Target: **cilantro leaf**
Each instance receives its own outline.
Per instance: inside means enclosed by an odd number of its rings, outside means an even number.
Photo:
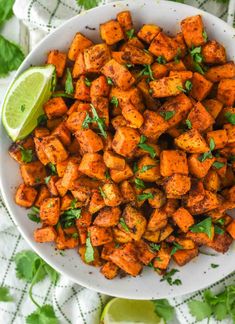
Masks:
[[[102,188],[103,187],[99,187],[99,190],[101,195],[103,199],[108,197],[106,195],[105,193]]]
[[[48,176],[44,178],[46,184],[48,184],[50,182],[51,176]]]
[[[134,37],[135,30],[133,29],[128,30],[126,32],[126,36],[127,34],[128,39],[130,39]]]
[[[140,173],[144,173],[144,172],[148,171],[148,170],[153,168],[157,166],[153,165],[144,165],[139,171]]]
[[[120,218],[119,223],[126,232],[130,232],[130,231],[124,219],[125,218]]]
[[[21,158],[22,162],[28,163],[32,161],[33,157],[33,151],[30,149],[25,149],[23,146],[19,145],[20,150],[21,154]]]
[[[154,197],[155,196],[151,193],[142,193],[144,194],[137,195],[137,199],[138,201],[142,201],[148,199],[153,199]]]
[[[170,286],[175,285],[181,285],[182,283],[180,279],[175,279],[174,281],[172,277],[178,272],[180,271],[176,269],[173,269],[168,272],[166,272],[163,276],[163,278],[159,281],[163,282],[161,281],[167,281]]]
[[[79,209],[70,209],[65,211],[61,216],[61,224],[63,228],[68,228],[75,225],[75,221],[81,217],[81,209],[77,208]]]
[[[215,225],[214,230],[215,228],[215,233],[219,235],[220,235],[224,234],[224,230],[217,225]]]
[[[211,267],[212,268],[216,268],[220,266],[217,264],[213,264],[212,262]]]
[[[215,142],[213,138],[211,138],[209,144],[210,149],[212,152],[215,148]]]
[[[166,64],[166,58],[165,60],[164,56],[158,56],[156,60],[159,64]]]
[[[145,189],[145,185],[143,180],[141,179],[136,178],[134,181],[135,183],[136,188],[139,189]]]
[[[11,42],[6,39],[1,35],[0,36],[0,77],[4,77],[5,76],[10,72],[17,69],[20,65],[24,59],[24,55],[19,46]]]
[[[86,116],[82,124],[82,128],[84,129],[85,127],[85,129],[89,128],[89,123],[92,123],[93,122],[93,118],[89,116],[89,115],[86,111]]]
[[[59,321],[56,316],[55,312],[52,306],[50,305],[43,305],[43,306],[39,308],[34,312],[26,317],[26,323],[29,324],[58,324],[59,322]]]
[[[154,305],[154,310],[157,315],[165,320],[166,322],[172,320],[174,313],[174,307],[173,307],[169,304],[168,300],[164,299],[158,299],[160,300],[155,300],[153,301]]]
[[[12,296],[11,296],[8,288],[6,287],[1,286],[0,289],[0,302],[9,302],[14,300]]]
[[[76,0],[77,4],[86,10],[96,7],[100,2],[100,0]]]
[[[193,86],[191,81],[190,80],[186,80],[185,84],[185,88],[188,93],[192,88],[192,86]]]
[[[150,243],[149,245],[151,249],[155,252],[159,251],[161,247],[160,244],[154,243]]]
[[[49,265],[45,263],[44,266],[44,268],[46,272],[49,277],[51,282],[55,285],[57,282],[59,278],[59,276],[58,272]]]
[[[111,104],[112,104],[116,107],[118,107],[119,103],[118,99],[116,99],[118,98],[114,96],[111,98],[111,102],[110,100]]]
[[[140,143],[138,145],[142,150],[143,148],[143,150],[148,152],[153,159],[156,155],[156,153],[154,149],[154,148],[149,145],[145,143],[147,139],[145,136],[141,135],[140,139]]]
[[[93,122],[94,120],[97,124],[100,130],[101,134],[104,138],[107,138],[107,134],[105,130],[106,126],[104,120],[104,119],[99,117],[97,112],[94,106],[95,105],[90,104],[92,113],[93,115]]]
[[[173,111],[162,111],[164,112],[160,112],[160,115],[167,121],[172,118],[175,114],[177,112]]]
[[[40,223],[39,210],[39,208],[38,208],[34,206],[33,206],[31,210],[32,211],[27,214],[27,215],[30,220],[37,223]]]
[[[54,164],[50,162],[51,163],[48,163],[47,167],[48,166],[50,170],[52,175],[57,175],[56,165],[54,165]]]
[[[85,85],[89,87],[91,86],[91,82],[86,76],[85,81]]]
[[[192,129],[192,125],[190,120],[188,119],[187,118],[185,122],[188,128],[188,129]]]
[[[148,81],[152,80],[156,80],[155,79],[153,76],[153,72],[151,68],[151,65],[149,65],[145,64],[143,69],[142,70],[138,75],[138,77],[143,76],[149,76],[149,77]]]
[[[41,115],[37,118],[37,126],[40,126],[45,125],[45,124],[47,120],[47,118],[45,114]]]
[[[182,250],[183,249],[182,245],[178,244],[177,242],[173,242],[173,247],[170,254],[171,256],[175,254],[178,250]]]
[[[182,92],[186,93],[187,92],[183,87],[179,86],[177,86],[177,89]]]
[[[213,163],[213,166],[217,169],[221,169],[225,164],[226,163],[216,161],[216,162]]]
[[[94,250],[92,245],[91,243],[90,234],[89,232],[86,240],[86,244],[85,259],[86,262],[89,263],[93,261],[94,261]]]
[[[194,233],[205,233],[210,239],[212,236],[212,220],[210,216],[202,221],[190,227],[190,231]]]
[[[59,97],[63,97],[67,98],[74,99],[73,96],[73,95],[62,92],[55,92],[57,93],[53,93],[51,97],[54,98]]]
[[[198,159],[200,162],[204,162],[205,160],[209,158],[210,159],[214,158],[213,157],[211,152],[209,151],[210,152],[206,152],[202,154],[198,157]]]
[[[189,302],[188,305],[191,315],[195,317],[197,321],[200,321],[211,316],[212,312],[212,310],[209,304],[205,302],[196,300],[193,300]]]
[[[226,117],[227,121],[233,125],[235,125],[235,113],[227,112],[225,114],[225,119]]]
[[[0,26],[7,20],[12,17],[13,13],[12,8],[15,1],[16,0],[1,0],[0,3]]]
[[[111,78],[109,77],[107,77],[107,81],[108,85],[113,85],[114,84]]]
[[[205,41],[209,40],[208,39],[208,36],[205,30],[202,32],[202,35]]]
[[[74,90],[73,81],[70,69],[68,68],[67,67],[66,74],[65,89],[65,93],[70,95],[73,94]]]

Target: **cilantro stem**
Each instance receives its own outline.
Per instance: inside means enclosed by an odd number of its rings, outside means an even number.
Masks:
[[[29,290],[29,295],[32,302],[39,308],[41,308],[41,307],[36,301],[33,296],[33,287],[38,281],[38,277],[41,271],[43,270],[44,262],[41,262],[32,280]]]

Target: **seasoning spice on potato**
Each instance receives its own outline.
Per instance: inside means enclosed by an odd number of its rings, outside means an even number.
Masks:
[[[10,146],[9,154],[19,165],[23,181],[16,190],[15,201],[20,207],[33,208],[34,216],[29,218],[41,223],[33,234],[37,243],[54,242],[58,249],[77,249],[82,261],[89,265],[99,267],[102,274],[110,281],[122,272],[135,276],[140,274],[144,266],[151,266],[163,275],[172,261],[182,267],[200,254],[199,246],[203,245],[224,254],[235,239],[235,220],[225,212],[235,207],[235,107],[235,63],[226,59],[226,49],[216,40],[207,40],[202,16],[186,17],[181,23],[181,32],[170,36],[156,22],[146,23],[138,30],[134,28],[131,12],[123,11],[100,25],[101,42],[97,44],[78,31],[74,37],[67,53],[54,49],[48,53],[47,63],[56,66],[57,84],[50,99],[44,104],[45,121],[38,125],[30,136]]]

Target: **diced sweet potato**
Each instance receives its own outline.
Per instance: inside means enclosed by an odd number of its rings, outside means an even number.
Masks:
[[[71,144],[71,134],[67,127],[66,126],[65,122],[62,122],[55,128],[51,134],[53,136],[54,136],[58,137],[60,141],[61,141],[63,145],[68,146]]]
[[[16,192],[15,199],[16,204],[17,204],[20,206],[28,208],[32,206],[33,205],[37,195],[37,190],[32,187],[28,186],[24,184],[21,184],[18,188]]]
[[[226,230],[231,236],[235,241],[235,220],[233,220],[226,228]]]
[[[144,119],[140,112],[131,104],[126,104],[123,108],[122,110],[122,114],[127,121],[129,123],[130,127],[136,128],[140,128],[142,125],[144,121]]]
[[[123,203],[132,202],[134,202],[136,199],[136,195],[134,189],[129,181],[125,180],[120,184],[120,188],[121,194],[123,198]]]
[[[160,172],[163,177],[171,176],[172,175],[176,173],[185,174],[183,175],[188,175],[188,167],[186,154],[182,151],[178,150],[163,150],[160,155]]]
[[[37,156],[40,161],[43,165],[47,165],[50,162],[48,158],[43,149],[42,142],[41,144],[41,139],[39,138],[34,137],[35,148]]]
[[[209,147],[206,142],[205,140],[198,131],[199,130],[193,129],[190,130],[184,133],[178,137],[174,140],[176,145],[181,149],[189,153],[202,153],[207,152],[209,151]]]
[[[116,225],[119,223],[119,219],[121,214],[121,212],[120,208],[116,207],[106,207],[102,209],[96,217],[93,223],[95,225],[102,227],[111,227]]]
[[[181,21],[181,29],[186,43],[189,48],[194,47],[200,46],[204,44],[206,42],[204,37],[203,36],[204,27],[203,24],[202,19],[200,15],[198,15],[194,16],[188,17]]]
[[[60,118],[50,119],[52,120],[48,119],[46,124],[47,128],[51,131],[55,129],[63,120],[61,116]]]
[[[169,264],[171,259],[170,251],[171,250],[163,245],[159,251],[156,258],[153,263],[154,267],[159,269],[166,270]]]
[[[97,44],[95,45],[90,47],[84,50],[84,58],[86,71],[90,73],[100,73],[100,69],[111,59],[111,55],[110,50],[106,44]]]
[[[118,266],[116,265],[112,262],[109,261],[107,262],[101,267],[100,271],[105,277],[106,278],[108,279],[112,279],[117,276],[118,272]]]
[[[192,81],[192,88],[190,92],[191,96],[195,99],[199,101],[201,101],[205,99],[207,97],[211,90],[213,84],[198,72],[196,72],[193,74]]]
[[[51,226],[47,226],[42,228],[34,230],[34,240],[37,242],[41,243],[50,242],[54,242],[56,240],[57,234],[55,229]]]
[[[112,20],[110,20],[102,24],[100,24],[100,34],[103,41],[106,42],[107,45],[113,45],[117,43],[121,40],[124,39],[124,34],[122,29],[118,21]]]
[[[131,104],[139,111],[143,111],[144,109],[144,105],[142,96],[141,92],[138,88],[134,87],[132,87],[126,91],[123,90],[119,88],[113,86],[110,93],[110,98],[115,97],[117,98],[118,103],[118,107],[120,106],[121,109],[127,104]],[[121,114],[121,110],[120,110],[119,114]]]
[[[40,207],[42,203],[45,199],[50,197],[50,193],[46,185],[41,185],[43,186],[40,186],[38,194],[36,199],[34,203],[34,204],[36,207]]]
[[[132,45],[126,45],[123,51],[122,59],[128,63],[135,64],[140,64],[144,65],[145,64],[149,65],[153,63],[153,57],[150,53],[143,50]]]
[[[80,217],[77,219],[76,220],[76,224],[77,228],[86,228],[90,226],[92,221],[92,214],[88,211],[84,209],[82,209]]]
[[[154,232],[146,230],[143,235],[143,238],[151,242],[155,243],[159,242],[160,232],[161,231],[154,231]]]
[[[120,155],[129,157],[133,155],[134,151],[139,143],[140,139],[140,136],[138,132],[134,129],[130,127],[119,127],[116,132],[112,143],[113,150]]]
[[[72,61],[75,61],[79,53],[80,53],[85,49],[93,45],[93,42],[86,37],[82,34],[78,32],[75,36],[70,46],[68,54],[68,58]]]
[[[47,60],[47,64],[51,64],[55,66],[57,76],[60,77],[63,75],[66,63],[66,53],[59,52],[58,50],[53,50],[49,52]]]
[[[61,185],[67,189],[67,190],[72,187],[74,181],[81,175],[79,171],[79,163],[80,159],[72,158],[68,163],[63,176]]]
[[[86,73],[86,70],[84,58],[84,54],[83,52],[79,52],[77,56],[76,60],[74,64],[72,72],[72,76],[73,78],[77,78]]]
[[[79,143],[81,148],[84,153],[94,153],[99,151],[103,149],[103,143],[100,137],[100,136],[90,129],[82,129],[84,130],[77,131],[75,135]]]
[[[155,252],[151,250],[150,246],[143,240],[141,240],[136,242],[135,243],[135,244],[137,248],[137,256],[138,258],[143,264],[148,265],[151,261],[156,255],[156,253]]]
[[[218,173],[214,170],[209,170],[209,171],[206,176],[204,180],[204,184],[205,188],[206,189],[212,192],[216,192],[219,191],[220,187],[220,179]]]
[[[153,196],[153,198],[148,198],[148,202],[151,207],[154,208],[159,208],[163,206],[166,202],[166,197],[164,193],[164,192],[157,188],[148,188],[143,191],[143,193],[151,193]]]
[[[53,175],[49,177],[49,182],[47,178],[47,186],[51,195],[54,196],[58,196],[58,191],[56,185],[57,180],[58,182],[58,177],[55,175]]]
[[[46,114],[48,119],[52,119],[54,118],[63,116],[67,111],[68,110],[63,98],[59,97],[57,97],[51,99],[44,104],[44,110]]]
[[[189,262],[198,255],[199,252],[197,247],[196,247],[192,249],[183,250],[179,250],[174,253],[173,258],[176,263],[180,266],[183,266]]]
[[[113,240],[112,242],[108,243],[103,246],[101,254],[101,258],[108,261],[110,260],[109,256],[111,255],[109,254],[112,254],[115,248],[115,244]]]
[[[207,99],[202,102],[203,105],[206,109],[212,116],[215,120],[216,119],[222,109],[223,105],[221,102],[215,99]]]
[[[235,77],[235,66],[234,62],[229,62],[222,65],[216,66],[209,68],[207,72],[205,73],[205,77],[212,82],[218,82],[223,79],[231,79]]]
[[[138,165],[138,170],[136,173],[136,177],[143,180],[143,181],[152,182],[153,182],[160,178],[160,169],[159,162],[158,162],[147,155],[144,155],[138,162],[137,167]],[[146,167],[146,171],[145,169]]]
[[[122,201],[122,197],[118,187],[116,184],[111,183],[107,183],[103,185],[102,190],[102,194],[105,204],[105,205],[113,207],[120,205]]]
[[[44,183],[44,179],[46,176],[46,170],[42,163],[39,161],[34,161],[36,162],[32,162],[25,164],[21,164],[20,167],[21,175],[25,184],[29,186],[33,186],[38,185]]]
[[[124,210],[122,215],[127,226],[128,226],[130,234],[129,232],[129,234],[132,239],[136,241],[139,241],[145,231],[146,225],[146,220],[145,218],[140,211],[136,209],[130,205],[127,205]]]
[[[128,69],[124,66],[120,64],[113,59],[112,59],[104,65],[101,69],[101,72],[107,77],[111,78],[115,85],[119,87],[124,90],[128,90],[133,84],[135,81],[134,77],[132,75]]]
[[[153,24],[144,24],[139,31],[137,35],[139,38],[148,44],[152,43],[151,42],[157,35],[161,30],[162,29],[158,26]]]
[[[150,139],[155,140],[168,128],[168,124],[164,119],[164,118],[155,112],[150,110],[145,110],[144,115],[143,113],[144,121],[144,122],[141,128],[140,127],[140,132],[147,137],[152,138]]]
[[[152,96],[155,98],[162,98],[166,97],[173,96],[180,94],[183,87],[183,86],[182,82],[180,78],[176,76],[164,77],[160,79],[153,81],[152,80],[149,84],[152,91]]]
[[[203,61],[208,64],[222,64],[226,62],[226,53],[225,49],[221,44],[214,40],[210,40],[212,41],[207,41],[207,43],[203,45],[202,50]]]
[[[228,234],[226,233],[222,233],[224,234],[215,234],[214,238],[212,242],[208,242],[207,245],[208,246],[216,251],[220,253],[226,253],[228,250],[233,241],[232,237]]]
[[[126,10],[127,11],[123,11],[117,14],[117,20],[124,31],[127,31],[133,28],[133,24],[131,15],[130,11]]]
[[[117,170],[124,170],[126,162],[125,163],[125,159],[120,156],[116,154],[111,151],[105,151],[103,156],[104,162],[108,168],[114,169]]]
[[[108,95],[110,90],[110,86],[108,85],[107,80],[104,76],[99,76],[98,78],[93,81],[92,81],[90,89],[90,93],[91,97],[100,97],[98,96],[107,97]]]
[[[96,110],[97,113],[99,117],[103,119],[106,126],[108,127],[109,125],[109,105],[108,98],[100,97],[92,97],[92,104]],[[96,122],[94,122],[93,125],[96,128],[98,128],[98,126]]]
[[[233,79],[224,79],[219,82],[217,93],[217,99],[227,106],[233,106],[233,105],[235,101],[235,80]]]
[[[234,147],[235,139],[235,125],[233,125],[229,123],[230,124],[226,124],[225,123],[224,128],[226,131],[228,140],[227,143],[228,141],[228,146]]]
[[[165,65],[168,71],[184,71],[186,70],[186,66],[184,64],[182,60],[177,60],[175,61],[169,62]]]
[[[172,217],[174,221],[181,230],[182,232],[187,233],[190,227],[194,224],[194,220],[192,216],[185,208],[181,207],[172,215]]]
[[[88,233],[89,231],[90,235],[92,246],[98,246],[106,244],[112,241],[113,239],[112,233],[110,228],[101,227],[97,226],[91,226],[88,229]]]
[[[76,247],[78,244],[78,238],[72,238],[74,237],[67,238],[65,235],[65,233],[61,226],[59,226],[61,225],[57,226],[57,233],[56,244],[56,248],[60,250],[68,249],[72,249]]]
[[[215,158],[209,158],[201,162],[199,159],[201,155],[199,154],[191,154],[188,159],[188,163],[190,172],[191,174],[198,178],[204,178],[213,164],[215,160]]]
[[[69,130],[73,132],[75,132],[82,129],[82,125],[86,117],[86,112],[84,111],[80,111],[82,112],[74,112],[70,115],[66,121],[66,125]]]
[[[102,209],[105,205],[103,198],[101,195],[99,190],[93,190],[91,198],[89,203],[89,207],[88,209],[91,214],[93,214],[97,212]]]
[[[169,76],[172,77],[176,77],[180,78],[184,86],[186,81],[191,79],[193,76],[193,72],[191,71],[187,71],[188,70],[184,71],[170,71]]]
[[[168,62],[174,59],[174,58],[177,54],[178,49],[178,45],[177,41],[173,38],[168,36],[162,32],[159,32],[155,38],[152,41],[149,48],[149,51],[156,56],[160,56],[162,57]]]
[[[207,140],[209,144],[210,142],[210,140],[213,139],[215,144],[215,149],[219,149],[225,147],[228,141],[228,138],[226,130],[214,130],[216,131],[211,131],[207,133]]]
[[[79,166],[79,171],[80,171],[90,177],[94,177],[100,180],[104,180],[105,179],[105,175],[106,167],[103,161],[103,157],[100,154],[96,153],[85,153],[82,158],[81,162]]]
[[[68,154],[60,140],[57,137],[53,136],[42,137],[42,147],[47,157],[51,163],[56,164],[65,160],[68,158]]]
[[[189,238],[195,242],[196,244],[201,245],[207,245],[207,244],[212,242],[214,237],[214,228],[212,225],[211,233],[211,237],[209,237],[206,233],[200,232],[196,233],[192,232],[191,231],[187,232],[186,237]]]
[[[90,88],[86,83],[85,76],[82,75],[77,81],[76,83],[76,87],[74,97],[75,98],[79,100],[88,101],[90,101]]]
[[[202,200],[193,206],[192,205],[189,209],[189,211],[192,215],[196,215],[205,213],[218,207],[220,203],[216,194],[207,190],[205,190],[205,195],[203,199],[204,200]]]
[[[152,213],[148,222],[147,229],[149,231],[155,231],[159,230],[163,228],[167,225],[167,214],[164,210],[158,209],[154,209]]]
[[[190,190],[191,184],[191,178],[185,175],[179,174],[174,174],[168,178],[165,184],[165,190],[167,195],[180,195],[180,196],[185,194]]]
[[[159,79],[162,78],[167,75],[168,71],[168,69],[166,65],[158,63],[159,62],[156,62],[151,65],[151,69],[153,74],[153,76],[155,79]]]
[[[144,49],[145,47],[143,43],[142,43],[140,39],[139,39],[135,36],[131,37],[133,38],[128,39],[128,41],[121,46],[120,49],[122,52],[125,48],[125,46],[131,45],[141,49]]]
[[[129,165],[126,162],[125,168],[122,170],[111,169],[110,172],[111,179],[115,182],[118,183],[122,181],[126,180],[132,177],[133,176],[133,172]]]
[[[60,199],[58,198],[46,198],[42,203],[40,207],[40,218],[44,224],[52,226],[56,225],[58,222],[60,214]]]
[[[120,268],[129,274],[133,276],[137,276],[142,269],[141,263],[139,261],[137,257],[135,245],[131,243],[128,243],[123,246],[119,248],[114,250],[112,254],[110,256],[111,261],[117,265]]]
[[[193,107],[189,114],[188,115],[187,119],[191,122],[192,128],[196,129],[200,132],[202,132],[204,131],[212,125],[213,125],[214,121],[214,119],[209,112],[207,112],[206,108],[199,102],[197,102]]]
[[[115,242],[120,243],[127,243],[132,241],[132,239],[129,234],[129,233],[124,231],[124,229],[122,230],[117,227],[114,227],[113,229],[113,233]]]

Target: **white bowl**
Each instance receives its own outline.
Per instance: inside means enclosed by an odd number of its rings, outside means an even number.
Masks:
[[[228,253],[211,256],[201,255],[197,258],[182,268],[178,268],[174,263],[170,268],[176,268],[181,271],[174,276],[181,279],[183,285],[177,286],[170,286],[165,282],[160,281],[161,277],[156,274],[152,269],[146,267],[142,274],[135,278],[127,277],[120,279],[119,277],[110,281],[104,278],[100,273],[98,269],[84,264],[75,250],[67,251],[64,257],[54,250],[53,244],[38,244],[33,241],[33,231],[37,226],[27,218],[27,210],[16,205],[14,201],[15,189],[22,181],[20,175],[18,164],[9,157],[8,150],[11,143],[1,124],[0,129],[1,146],[0,157],[0,174],[1,188],[4,200],[19,230],[30,245],[44,260],[61,273],[67,276],[73,281],[84,286],[112,296],[136,299],[155,299],[182,295],[203,288],[223,278],[235,269],[235,244],[231,247]],[[114,2],[104,6],[93,9],[71,19],[43,40],[38,45],[26,58],[17,72],[16,77],[31,65],[40,65],[45,62],[48,51],[52,49],[67,50],[76,32],[80,31],[95,41],[100,41],[99,35],[99,24],[115,17],[118,12],[129,9],[132,13],[134,23],[137,28],[146,23],[155,23],[163,28],[165,32],[176,33],[179,29],[179,21],[188,16],[201,14],[210,39],[216,39],[226,47],[229,59],[235,60],[235,31],[223,21],[210,14],[189,6],[173,2],[145,0]],[[220,265],[217,269],[211,269],[211,262]]]

